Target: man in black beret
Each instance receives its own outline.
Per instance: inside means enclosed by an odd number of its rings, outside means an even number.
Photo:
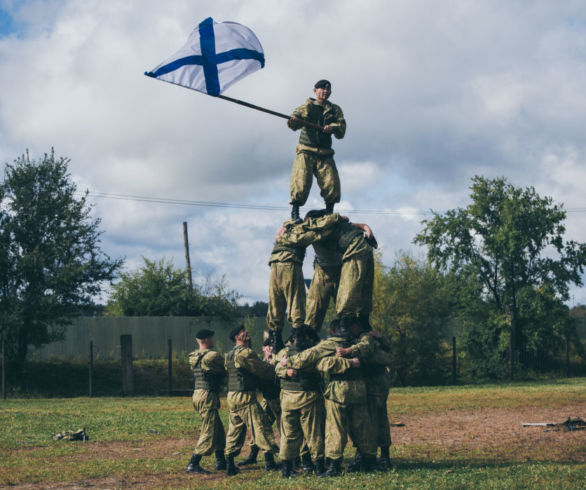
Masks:
[[[260,380],[270,381],[275,379],[274,366],[264,362],[250,347],[250,335],[244,326],[239,326],[230,331],[230,338],[235,344],[234,348],[225,355],[225,367],[228,373],[228,390],[227,399],[229,410],[229,427],[225,452],[227,460],[226,476],[236,475],[239,471],[234,462],[234,458],[238,455],[243,447],[247,429],[251,434],[251,444],[265,452],[265,470],[277,469],[273,454],[278,451],[278,447],[275,443],[273,431],[265,413],[258,402],[256,391]]]
[[[301,129],[299,142],[296,148],[296,156],[293,166],[290,182],[290,202],[292,206],[291,219],[299,220],[299,208],[306,203],[311,187],[313,175],[315,176],[328,212],[332,212],[335,203],[340,202],[341,194],[339,175],[333,158],[334,152],[332,148],[332,134],[338,139],[344,138],[346,128],[346,122],[341,108],[328,100],[331,94],[331,83],[327,80],[319,80],[315,85],[313,90],[316,98],[310,98],[302,105],[295,109],[287,123],[288,127],[293,130]],[[302,120],[321,126],[322,130],[305,125]]]
[[[200,436],[186,471],[190,473],[196,473],[205,474],[209,472],[201,467],[199,463],[202,457],[215,453],[216,459],[216,470],[223,470],[227,467],[224,455],[225,443],[225,431],[218,413],[220,407],[219,396],[219,389],[226,375],[223,357],[215,351],[213,339],[214,331],[207,329],[201,329],[195,334],[199,349],[189,354],[189,361],[195,380],[195,384],[192,399],[194,409],[200,414],[202,421]]]

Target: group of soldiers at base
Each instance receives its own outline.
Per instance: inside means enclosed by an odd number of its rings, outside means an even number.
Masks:
[[[240,466],[256,463],[259,451],[264,452],[266,471],[278,468],[274,456],[278,453],[283,477],[295,476],[297,468],[323,476],[340,475],[343,453],[349,436],[356,447],[356,455],[346,472],[385,470],[390,468],[389,449],[391,442],[387,412],[389,347],[370,325],[374,272],[373,250],[378,244],[367,224],[352,223],[345,217],[333,212],[334,204],[340,201],[340,183],[333,156],[331,134],[342,139],[347,128],[341,109],[328,101],[332,87],[328,80],[319,80],[314,87],[315,96],[295,110],[287,124],[293,130],[302,128],[291,178],[291,218],[278,229],[270,259],[269,299],[267,317],[268,336],[263,345],[263,359],[251,349],[249,332],[242,326],[234,327],[229,336],[235,347],[223,357],[213,349],[213,331],[204,329],[196,334],[199,349],[191,353],[189,359],[195,378],[193,405],[203,418],[200,437],[187,468],[188,473],[209,473],[199,465],[203,457],[216,453],[216,470],[225,470],[228,476],[237,474]],[[301,221],[298,209],[307,201],[313,174],[316,178],[326,205],[325,209],[309,211]],[[306,249],[311,244],[315,250],[314,275],[306,298],[302,267]],[[218,394],[225,377],[228,385],[229,428],[226,435],[218,413],[220,405]],[[336,319],[329,324],[329,336],[322,341],[319,334],[330,300],[335,300]],[[234,461],[243,447],[248,430],[251,439],[249,456],[238,464]],[[293,327],[286,346],[281,335],[286,318]],[[271,424],[278,421],[280,448],[276,445]],[[262,391],[263,401],[259,403],[256,390]],[[381,456],[377,462],[377,447]]]

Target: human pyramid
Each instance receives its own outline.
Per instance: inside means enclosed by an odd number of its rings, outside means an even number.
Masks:
[[[294,111],[287,123],[292,130],[301,130],[291,177],[291,218],[278,229],[270,259],[269,305],[266,322],[269,334],[263,344],[263,359],[250,348],[250,335],[244,326],[238,326],[229,333],[235,347],[223,357],[213,349],[213,330],[202,329],[195,335],[200,348],[189,355],[195,379],[193,406],[202,419],[200,436],[186,471],[190,473],[210,473],[199,465],[203,457],[216,453],[216,470],[225,470],[227,477],[239,473],[239,467],[256,463],[258,452],[264,451],[266,471],[278,468],[274,455],[278,453],[283,477],[296,476],[298,467],[321,477],[339,476],[342,472],[343,453],[349,436],[356,447],[356,455],[346,472],[385,470],[390,468],[389,449],[391,442],[387,412],[389,347],[370,325],[374,272],[373,250],[377,245],[369,225],[352,223],[332,210],[340,200],[340,181],[333,157],[332,135],[339,139],[345,136],[346,124],[341,108],[329,102],[331,83],[321,79],[314,86],[315,95]],[[298,213],[308,197],[314,174],[325,203],[325,209],[309,211],[302,221]],[[218,413],[220,406],[218,393],[226,375],[228,380],[229,427],[226,435]],[[306,298],[302,267],[306,249],[311,244],[315,250],[314,275]],[[321,341],[320,331],[331,298],[335,300],[336,318],[329,325],[329,336]],[[234,461],[243,447],[247,431],[251,434],[250,455],[238,464]],[[284,346],[282,337],[285,315],[292,326],[292,333]],[[280,435],[280,448],[276,445],[272,425],[276,420]],[[263,401],[258,403],[257,390],[262,391]],[[381,456],[377,462],[377,447]]]

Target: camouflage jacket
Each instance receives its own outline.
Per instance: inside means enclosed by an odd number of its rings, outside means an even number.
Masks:
[[[326,100],[323,104],[319,104],[312,98],[308,98],[306,102],[294,110],[292,115],[321,126],[329,125],[333,127],[333,135],[338,139],[344,138],[346,130],[346,123],[341,107]],[[321,149],[329,150],[332,146],[332,135],[319,130],[315,128],[308,127],[296,121],[288,120],[287,124],[290,129],[295,130],[302,128],[299,140],[299,145],[304,147],[304,151],[313,151],[317,152]]]

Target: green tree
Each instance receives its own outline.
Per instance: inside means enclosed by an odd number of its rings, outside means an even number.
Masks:
[[[38,346],[61,338],[70,318],[79,314],[81,309],[92,303],[92,298],[100,292],[102,281],[111,281],[121,264],[121,260],[112,260],[100,251],[100,220],[91,218],[92,207],[87,203],[87,192],[79,198],[76,187],[68,173],[69,158],[56,158],[52,151],[37,161],[30,159],[28,152],[6,166],[0,192],[0,334],[6,342],[9,357],[21,362],[25,360],[29,345]]]
[[[143,257],[144,265],[134,272],[128,272],[120,274],[120,280],[113,288],[106,310],[106,316],[217,316],[228,319],[235,317],[238,313],[237,301],[238,297],[237,293],[227,289],[223,279],[215,283],[208,279],[204,286],[195,285],[192,291],[187,282],[184,272],[174,267],[172,263],[164,258],[158,261],[151,261]]]
[[[449,280],[436,269],[428,264],[417,261],[407,254],[400,255],[391,267],[383,267],[380,255],[376,254],[375,283],[373,297],[373,311],[371,318],[373,326],[391,340],[393,363],[392,369],[394,376],[400,384],[434,384],[444,382],[449,368],[446,363],[446,339],[451,323],[451,317],[454,307],[449,287]]]
[[[586,263],[586,244],[564,240],[566,214],[561,205],[554,204],[551,198],[539,196],[533,187],[517,188],[507,182],[506,178],[488,179],[477,176],[473,180],[470,205],[441,214],[435,213],[432,219],[423,221],[424,230],[416,236],[415,242],[427,246],[429,259],[441,270],[474,275],[478,283],[482,285],[479,299],[487,302],[492,313],[485,323],[489,331],[485,336],[493,339],[492,346],[499,345],[501,352],[504,348],[502,332],[507,330],[515,359],[525,362],[530,358],[526,354],[528,349],[536,350],[529,340],[539,337],[544,339],[543,335],[534,336],[535,325],[548,330],[555,337],[555,331],[550,322],[541,322],[535,317],[529,323],[524,315],[530,297],[534,298],[538,291],[548,291],[549,298],[565,302],[571,284],[581,285],[583,268]],[[531,314],[540,314],[538,309]]]

